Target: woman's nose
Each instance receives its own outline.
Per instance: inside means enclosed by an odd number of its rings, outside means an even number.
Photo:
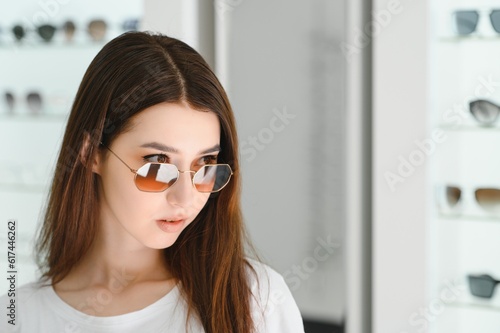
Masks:
[[[167,195],[167,199],[171,204],[186,208],[192,205],[194,197],[197,191],[192,182],[193,172],[189,171],[179,171],[179,179],[166,191]]]

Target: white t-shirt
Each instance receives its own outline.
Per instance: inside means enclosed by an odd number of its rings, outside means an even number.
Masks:
[[[47,333],[102,333],[115,332],[126,333],[175,332],[204,333],[202,326],[194,317],[189,319],[186,327],[187,305],[181,296],[179,286],[174,287],[170,292],[157,301],[140,310],[121,315],[106,317],[91,316],[77,310],[66,303],[57,295],[52,287],[43,285],[38,282],[34,282],[21,287],[16,290],[15,310],[15,325],[8,323],[13,319],[8,315],[11,311],[7,308],[11,301],[7,293],[0,298],[0,307],[2,311],[0,315],[0,332]],[[282,276],[264,264],[250,261],[256,271],[259,283],[253,278],[251,282],[251,289],[257,300],[252,302],[252,315],[259,333],[304,333],[302,319],[297,306]]]

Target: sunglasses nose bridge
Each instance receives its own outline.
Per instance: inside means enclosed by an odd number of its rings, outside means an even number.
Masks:
[[[166,198],[171,204],[181,206],[186,208],[192,205],[196,197],[195,194],[196,189],[193,182],[193,176],[189,175],[196,172],[187,170],[186,171],[178,170],[178,177],[172,185],[168,187],[167,191],[165,192]],[[187,175],[183,176],[184,173],[187,173]]]
[[[177,179],[173,185],[179,182],[180,180],[181,174],[188,173],[189,179],[190,182],[193,187],[195,187],[194,182],[194,176],[196,172],[191,170],[178,170],[179,175]]]

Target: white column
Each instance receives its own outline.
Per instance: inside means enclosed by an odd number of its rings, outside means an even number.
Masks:
[[[420,151],[416,141],[420,142],[430,137],[427,132],[428,98],[427,84],[429,39],[428,34],[428,2],[404,0],[375,0],[372,14],[378,37],[373,38],[373,223],[373,333],[405,333],[422,332],[419,327],[412,326],[412,317],[422,309],[428,306],[426,297],[428,272],[426,234],[428,221],[426,199],[429,157]]]

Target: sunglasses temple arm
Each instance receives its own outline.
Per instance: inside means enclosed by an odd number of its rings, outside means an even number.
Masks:
[[[100,144],[110,151],[113,155],[119,159],[131,172],[135,174],[137,173],[137,170],[136,170],[132,168],[124,161],[115,153],[108,147],[101,142]]]

